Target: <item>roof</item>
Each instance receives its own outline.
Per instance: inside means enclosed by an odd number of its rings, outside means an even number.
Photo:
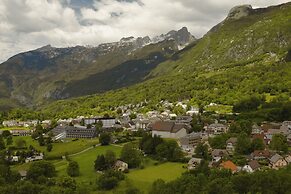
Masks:
[[[254,170],[258,170],[256,169],[260,168],[260,165],[257,160],[253,160],[248,163],[248,165]]]
[[[275,163],[279,160],[284,158],[278,154],[273,155],[270,159],[270,161],[271,163]]]
[[[286,163],[291,163],[291,155],[289,155],[285,157],[285,160],[288,162]]]
[[[237,171],[237,167],[232,161],[228,160],[229,161],[222,162],[220,165],[222,168],[229,169],[233,172]]]
[[[178,124],[174,122],[170,121],[159,121],[155,122],[152,126],[152,130],[155,131],[161,131],[173,133],[177,133],[179,131],[184,128],[187,129],[188,127],[184,124]]]
[[[191,165],[195,163],[199,163],[203,160],[200,158],[191,158],[188,163],[188,165]]]
[[[215,149],[213,150],[211,156],[212,154],[212,157],[220,156],[221,157],[225,155],[227,155],[227,151],[223,149]]]
[[[18,171],[21,177],[26,177],[27,175],[27,171],[23,170],[19,170],[21,171]]]
[[[270,154],[269,150],[255,150],[252,154],[253,157],[263,157],[267,158],[271,155]]]
[[[126,165],[128,164],[120,160],[118,160],[115,162],[115,166],[119,167],[124,165],[125,163]]]
[[[233,137],[229,138],[226,142],[226,143],[230,143],[235,144],[237,143],[237,138],[236,137]]]

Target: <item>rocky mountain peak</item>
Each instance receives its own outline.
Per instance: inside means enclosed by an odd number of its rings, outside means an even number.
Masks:
[[[37,50],[37,51],[44,52],[50,51],[56,48],[52,47],[49,43],[48,45],[42,47],[38,49]]]
[[[236,20],[249,15],[253,9],[251,5],[239,5],[241,6],[237,6],[231,9],[227,17],[227,19],[234,19]]]
[[[164,35],[164,34],[157,36],[153,38],[153,42],[160,42],[166,40],[174,40],[177,44],[178,46],[183,48],[184,47],[188,45],[190,43],[196,40],[196,38],[188,31],[187,27],[184,27],[177,31],[173,30]]]

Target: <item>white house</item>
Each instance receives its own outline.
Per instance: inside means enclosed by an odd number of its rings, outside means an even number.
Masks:
[[[250,161],[247,165],[243,166],[242,170],[247,172],[249,173],[253,173],[255,171],[260,169],[260,165],[257,160],[254,160]]]
[[[114,165],[114,169],[118,171],[121,171],[122,172],[128,169],[128,164],[120,160],[117,160],[115,164]]]

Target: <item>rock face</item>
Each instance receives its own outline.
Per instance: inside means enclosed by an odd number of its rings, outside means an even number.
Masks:
[[[197,40],[188,30],[186,27],[184,27],[177,31],[173,30],[164,35],[164,34],[155,37],[151,40],[155,43],[160,42],[166,40],[174,40],[179,47],[182,48],[186,46],[190,43],[196,40]]]
[[[124,46],[130,44],[132,44],[135,49],[141,48],[149,44],[154,44],[159,43],[166,40],[173,40],[175,43],[180,49],[197,40],[188,30],[186,27],[184,27],[177,31],[173,30],[169,32],[166,34],[162,34],[158,36],[153,37],[152,39],[148,36],[135,38],[133,37],[127,37],[123,38],[118,42],[116,44]]]
[[[237,6],[231,9],[227,17],[227,19],[232,19],[237,20],[243,17],[244,17],[248,16],[251,12],[253,10],[251,5],[240,5],[242,6]]]

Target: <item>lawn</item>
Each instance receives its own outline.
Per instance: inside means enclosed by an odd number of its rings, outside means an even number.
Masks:
[[[142,191],[147,192],[148,192],[153,182],[158,179],[162,179],[166,181],[170,181],[175,179],[179,177],[182,173],[186,171],[182,166],[184,165],[180,163],[172,163],[168,162],[166,163],[161,164],[154,166],[147,167],[144,169],[132,170],[127,175],[128,180],[137,188]]]
[[[175,179],[179,177],[186,169],[182,168],[183,164],[179,163],[171,163],[169,162],[161,164],[155,165],[158,163],[150,158],[145,158],[143,163],[144,169],[136,169],[132,170],[126,175],[126,179],[120,183],[118,187],[111,191],[106,192],[102,191],[96,191],[93,193],[120,193],[124,191],[129,187],[133,187],[137,188],[145,193],[149,191],[151,186],[154,181],[158,179],[162,179],[166,181],[170,181]],[[87,151],[70,157],[70,159],[75,161],[79,163],[81,175],[75,179],[79,185],[84,185],[89,188],[95,190],[96,180],[99,174],[94,171],[94,162],[98,155],[105,154],[107,150],[111,150],[116,153],[116,156],[119,157],[122,147],[119,145],[111,145],[107,146],[98,146],[91,149]],[[67,176],[66,170],[68,163],[66,160],[53,160],[51,161],[55,166],[59,177],[60,176]],[[62,153],[71,148],[72,143],[64,143],[63,147],[58,147],[54,150],[57,154],[57,151]],[[21,165],[17,165],[12,168],[15,170],[23,170],[28,169],[30,164],[23,164]],[[28,144],[34,143],[32,144],[38,143],[31,140],[27,140]]]
[[[69,158],[79,163],[81,175],[75,179],[80,183],[85,184],[87,184],[91,182],[95,182],[96,179],[98,174],[94,171],[94,161],[96,160],[97,156],[98,155],[105,154],[107,150],[111,150],[116,153],[117,157],[119,156],[122,148],[118,146],[108,145],[110,146],[98,146],[81,154],[71,157]],[[58,170],[58,175],[66,175],[66,169],[68,162],[66,161],[55,161],[54,164],[56,167],[57,172]]]
[[[0,130],[30,130],[30,128],[24,127],[2,127],[4,128],[0,128]]]
[[[183,164],[179,163],[165,163],[157,165],[154,165],[156,162],[146,157],[144,164],[145,169],[139,169],[131,170],[126,176],[126,180],[121,182],[117,188],[112,191],[107,192],[101,191],[103,192],[96,191],[96,193],[119,193],[123,191],[129,187],[135,187],[142,191],[146,193],[148,192],[153,182],[158,179],[162,179],[166,181],[170,181],[175,179],[181,175],[186,169],[182,168]],[[74,156],[69,158],[79,163],[81,175],[75,179],[79,184],[86,185],[89,187],[94,188],[95,182],[99,174],[95,173],[94,168],[94,162],[98,155],[103,154],[108,150],[115,152],[117,157],[119,156],[122,148],[118,146],[112,145],[107,146],[99,146],[93,149],[87,151],[79,155]],[[66,175],[66,170],[68,162],[64,160],[53,161],[59,176]]]
[[[77,153],[83,150],[99,143],[99,142],[98,138],[90,139],[79,139],[75,141],[72,141],[72,139],[67,139],[66,138],[67,142],[61,143],[53,143],[53,149],[51,152],[47,152],[46,150],[46,146],[39,146],[38,141],[32,139],[32,138],[28,136],[26,137],[13,137],[14,144],[16,139],[24,139],[26,142],[27,147],[31,145],[37,149],[45,153],[45,155],[49,158],[53,158],[60,157],[67,154],[72,154]]]

